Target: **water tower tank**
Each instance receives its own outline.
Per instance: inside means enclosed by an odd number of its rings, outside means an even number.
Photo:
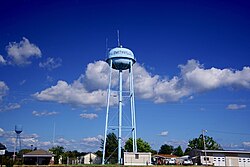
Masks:
[[[130,68],[130,63],[131,59],[134,65],[135,61],[136,63],[133,52],[130,50],[126,48],[121,47],[117,47],[110,50],[108,55],[108,59],[106,60],[109,66],[112,59],[112,68],[118,70],[126,70]]]
[[[23,130],[22,129],[22,125],[15,125],[15,131],[17,134],[21,134]]]

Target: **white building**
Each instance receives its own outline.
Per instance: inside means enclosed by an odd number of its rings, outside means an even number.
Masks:
[[[89,154],[84,155],[82,159],[82,163],[85,164],[101,164],[101,158],[96,155],[97,154],[91,153],[87,153]]]
[[[149,152],[136,152],[138,153],[130,152],[124,152],[124,165],[134,165],[138,166],[147,165],[151,165],[151,153]]]
[[[192,152],[191,150],[190,156],[193,157],[194,161],[199,164],[204,165],[223,166],[243,167],[250,167],[250,151],[234,151],[216,150],[206,150],[206,152],[203,150],[193,150]]]

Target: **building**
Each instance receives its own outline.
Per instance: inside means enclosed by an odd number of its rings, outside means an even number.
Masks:
[[[199,164],[204,165],[223,166],[245,167],[250,167],[250,151],[238,151],[220,150],[192,150],[190,153],[190,155],[195,163]]]
[[[152,156],[152,164],[159,165],[164,165],[168,164],[169,160],[173,160],[173,158],[178,165],[178,161],[177,160],[178,158],[179,157],[171,154],[156,154]]]
[[[138,166],[149,165],[151,164],[151,153],[149,152],[136,152],[138,153],[130,152],[124,152],[124,165],[134,165]]]
[[[97,154],[91,153],[89,153],[85,155],[82,157],[82,164],[101,164],[101,158],[96,155]]]
[[[52,162],[54,158],[54,155],[51,153],[47,151],[40,149],[38,150],[32,151],[23,155],[24,160],[24,164],[27,165],[45,165],[52,164],[55,162]]]
[[[1,142],[0,144],[0,155],[4,155],[5,153],[6,148],[5,145],[4,146]]]

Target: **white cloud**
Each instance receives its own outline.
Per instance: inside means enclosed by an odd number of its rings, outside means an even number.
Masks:
[[[81,119],[82,118],[89,119],[94,119],[98,117],[98,115],[93,113],[88,114],[84,113],[85,114],[80,114]]]
[[[70,145],[72,142],[73,141],[62,138],[60,138],[55,141],[58,143],[64,145]]]
[[[0,128],[0,137],[2,138],[2,142],[7,146],[8,150],[13,150],[15,145],[16,139],[16,135],[15,131],[5,131],[4,129]],[[31,145],[32,143],[33,145],[37,144],[38,141],[38,137],[40,137],[36,134],[31,134],[21,133],[22,147],[23,148],[27,148],[28,146],[28,149]]]
[[[17,103],[10,103],[6,105],[0,105],[0,112],[11,111],[17,109],[21,107],[21,105]]]
[[[89,137],[87,138],[83,138],[82,141],[85,142],[89,143],[98,142],[100,141],[100,139],[96,137]]]
[[[1,102],[3,97],[6,96],[9,89],[8,86],[4,83],[6,82],[0,81],[0,102]]]
[[[185,97],[193,97],[194,94],[201,92],[223,87],[236,87],[250,89],[250,68],[245,66],[242,70],[222,69],[214,68],[206,69],[197,60],[190,60],[184,65],[178,65],[181,71],[179,76],[175,76],[170,79],[149,73],[144,67],[137,63],[134,66],[134,85],[136,98],[152,100],[155,103],[160,103],[177,101]],[[77,80],[70,84],[63,80],[59,80],[56,85],[35,94],[34,95],[38,100],[45,101],[53,101],[61,103],[85,106],[89,106],[102,107],[106,105],[106,92],[108,85],[109,71],[109,67],[107,63],[103,61],[97,61],[97,62],[88,64],[85,73],[81,75]],[[112,88],[117,90],[118,72],[113,70],[112,77]],[[125,89],[128,89],[128,72],[124,71],[124,85]],[[115,104],[118,100],[112,96],[111,105]]]
[[[43,141],[45,142],[38,142],[37,146],[40,147],[44,147],[51,148],[52,146],[52,142],[48,141]]]
[[[98,61],[94,63],[89,63],[85,72],[85,74],[80,76],[81,81],[83,82],[85,87],[88,91],[92,91],[100,89],[105,90],[107,89],[109,80],[109,67],[107,63],[103,61]],[[113,80],[112,84],[114,85],[117,80],[117,78],[113,73]],[[114,79],[115,77],[116,79]]]
[[[1,64],[4,65],[7,63],[5,59],[4,59],[2,55],[0,55],[0,66]]]
[[[161,136],[167,136],[168,135],[168,131],[164,131],[159,134]]]
[[[57,85],[51,87],[44,90],[39,93],[38,92],[34,94],[34,98],[35,96],[38,100],[45,101],[54,101],[59,103],[75,105],[86,106],[90,106],[101,107],[105,106],[106,102],[106,91],[104,90],[97,90],[90,92],[87,91],[84,87],[83,83],[80,82],[80,80],[76,80],[73,84],[69,84],[66,82],[61,80],[57,82]],[[111,103],[112,105],[112,100]]]
[[[56,115],[59,113],[54,111],[52,112],[43,111],[43,112],[34,111],[31,113],[35,116],[41,117],[42,116],[49,116]]]
[[[175,148],[179,146],[181,146],[184,151],[187,147],[188,143],[188,142],[184,140],[177,140],[174,139],[170,140],[163,143],[166,144],[174,146]]]
[[[21,135],[22,144],[22,148],[30,148],[32,144],[35,147],[43,149],[48,149],[54,146],[59,145],[63,146],[66,150],[77,150],[82,152],[86,152],[90,151],[92,152],[97,151],[100,147],[100,143],[103,138],[103,136],[99,135],[95,137],[89,137],[83,138],[79,140],[70,139],[66,139],[63,137],[57,138],[53,144],[51,141],[40,141],[41,138],[36,134],[27,134],[23,132]],[[6,131],[2,128],[0,128],[0,133],[1,143],[5,144],[8,149],[9,150],[13,150],[16,140],[16,133],[13,131]]]
[[[225,143],[227,144],[223,143],[225,144],[221,144],[221,146],[223,149],[230,150],[238,150],[242,149],[241,146],[237,145],[239,144],[231,143]]]
[[[250,147],[250,142],[244,142],[242,143],[244,147]]]
[[[0,137],[9,138],[17,136],[16,135],[14,131],[5,131],[4,129],[0,128]]]
[[[246,105],[242,104],[241,105],[239,104],[229,104],[227,107],[228,110],[237,110],[246,108]]]
[[[1,127],[0,129],[0,137],[3,136],[4,132],[4,131]]]
[[[21,41],[18,43],[14,42],[10,42],[8,46],[6,48],[8,55],[9,59],[10,59],[8,63],[11,64],[21,66],[29,64],[31,64],[30,58],[34,57],[38,58],[41,57],[41,52],[39,48],[34,44],[30,43],[28,39],[24,37],[23,37],[22,41]]]
[[[48,57],[46,61],[42,63],[42,62],[39,63],[39,67],[46,69],[51,71],[52,70],[57,68],[61,66],[62,62],[62,59],[60,58],[54,58]]]
[[[227,69],[220,69],[212,67],[211,69],[204,69],[203,65],[201,65],[198,61],[194,60],[189,60],[186,65],[179,65],[179,66],[181,70],[181,76],[183,80],[184,86],[186,86],[192,92],[196,92],[209,90],[217,88],[229,86],[230,87],[240,87],[249,89],[250,87],[250,74],[249,76],[250,68],[248,67],[244,67],[242,71],[237,70]]]
[[[18,84],[23,85],[26,83],[26,80],[23,80]]]
[[[88,148],[89,149],[96,150],[100,147],[101,139],[104,138],[100,135],[99,135],[95,137],[90,137],[84,138],[81,140],[81,144]]]

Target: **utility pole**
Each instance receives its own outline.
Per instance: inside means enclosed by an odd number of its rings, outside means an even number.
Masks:
[[[206,147],[205,137],[204,134],[208,131],[203,129],[202,131],[203,141],[204,147],[205,161],[205,166],[207,166],[207,160]]]

